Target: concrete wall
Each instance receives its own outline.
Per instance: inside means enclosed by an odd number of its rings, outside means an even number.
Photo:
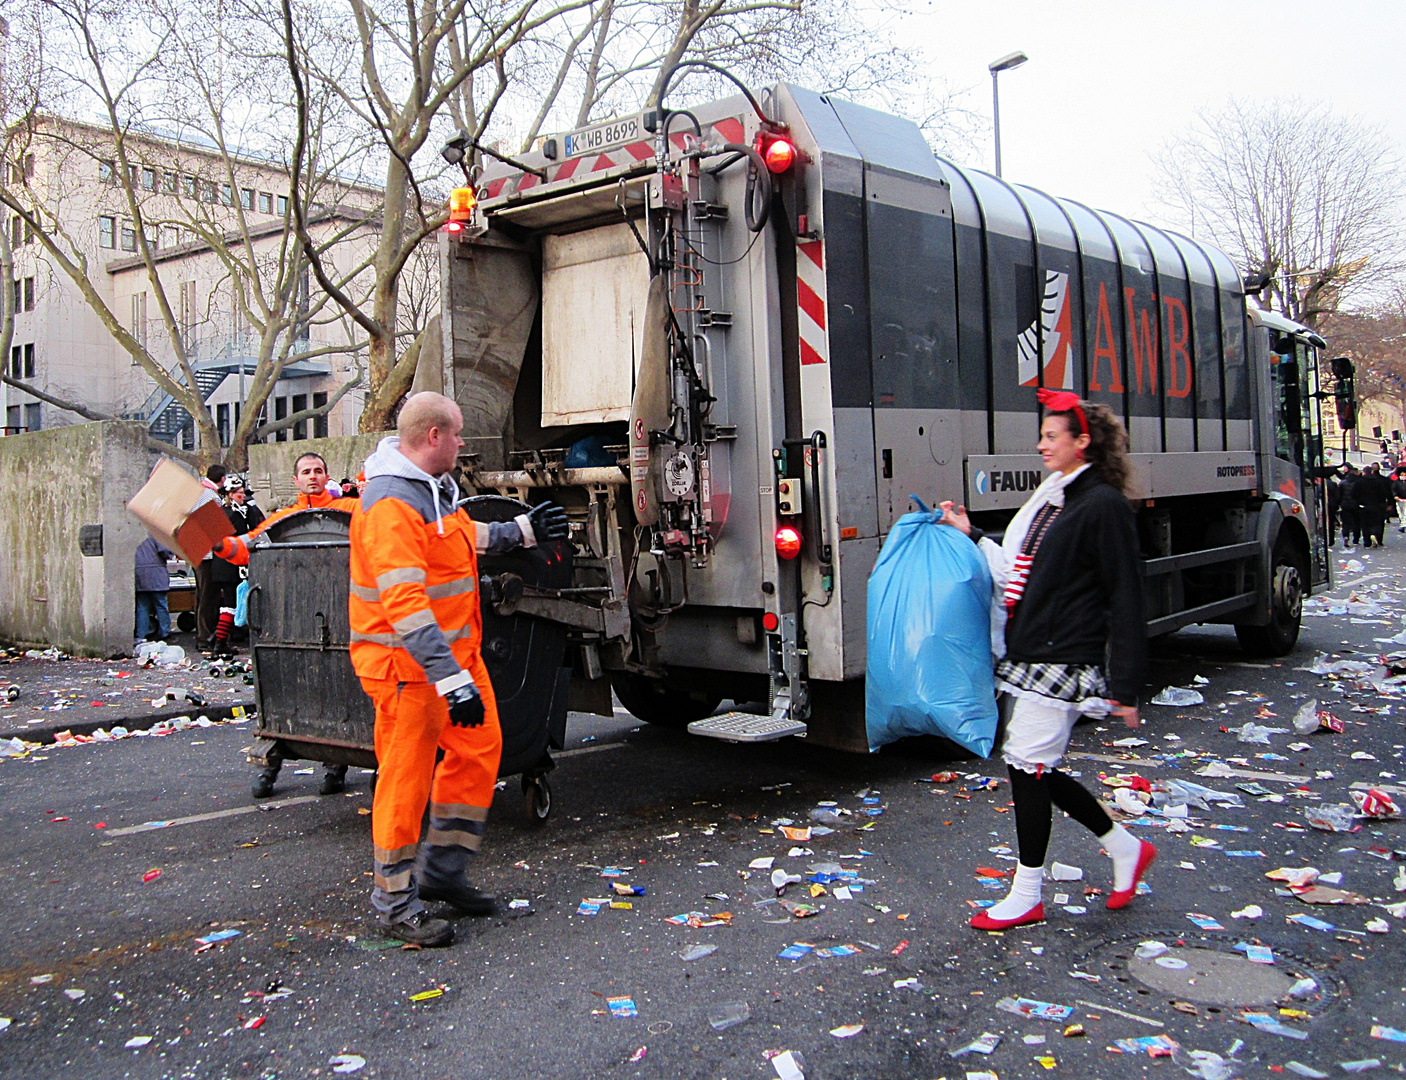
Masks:
[[[145,482],[155,459],[146,448],[144,424],[118,421],[75,425],[53,430],[0,438],[0,637],[9,642],[54,646],[76,655],[110,657],[131,653],[134,639],[134,553],[147,532],[123,505]],[[83,525],[102,525],[102,555],[84,556],[79,549],[79,532]]]
[[[249,446],[249,477],[251,489],[259,506],[267,512],[290,505],[297,494],[293,479],[294,464],[301,455],[311,452],[321,454],[328,463],[329,474],[333,480],[356,477],[382,437],[394,432],[374,433],[254,445]]]

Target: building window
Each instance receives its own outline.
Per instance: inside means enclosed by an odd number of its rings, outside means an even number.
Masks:
[[[203,181],[203,201],[213,204],[218,200],[218,187],[213,181]]]
[[[136,189],[139,184],[139,166],[130,163],[127,167],[128,178],[131,188]]]
[[[23,219],[18,215],[13,215],[10,220],[10,241],[12,249],[20,246],[23,234]]]
[[[36,280],[32,275],[23,279],[23,311],[34,311],[36,290],[35,286]]]
[[[20,405],[7,406],[6,419],[6,434],[10,434],[18,432],[22,426],[22,413]]]
[[[313,418],[313,438],[328,438],[328,418],[325,413]],[[327,405],[328,398],[328,392],[315,392],[312,396],[313,408],[321,408]]]
[[[284,396],[275,398],[274,405],[274,421],[285,419],[289,414],[288,407],[289,403],[288,397]],[[282,442],[288,440],[288,431],[286,428],[276,432],[274,436],[275,441]]]
[[[116,181],[116,170],[115,163],[110,160],[100,160],[98,163],[98,177],[100,182],[106,184],[114,184]]]
[[[136,239],[136,232],[131,222],[124,220],[121,224],[121,249],[128,252],[136,252],[137,248]]]
[[[271,214],[273,209],[273,197],[271,193],[265,192],[260,192],[258,200],[258,209],[260,213]]]
[[[141,167],[141,187],[145,190],[151,192],[155,192],[157,187],[157,174],[155,168],[149,167]]]
[[[131,328],[133,336],[144,349],[147,345],[147,321],[148,315],[147,294],[145,290],[133,294],[131,298]]]
[[[279,195],[277,198],[277,211],[278,215],[286,217],[289,209],[288,196]]]
[[[175,195],[179,193],[180,187],[180,178],[178,173],[171,171],[165,171],[163,174],[163,191],[167,194]]]
[[[219,188],[219,201],[221,205],[228,207],[232,207],[234,203],[233,187],[228,184],[221,184]]]
[[[38,402],[25,405],[25,419],[26,425],[29,431],[36,431],[41,430],[41,406]]]
[[[193,280],[179,283],[179,314],[182,337],[186,350],[193,350],[195,346],[196,304],[196,284]]]
[[[145,229],[146,238],[149,248],[154,251],[159,250],[161,246],[160,239],[160,230],[158,226],[148,225]]]
[[[10,173],[10,179],[12,183],[19,184],[28,179],[33,178],[35,169],[35,156],[31,153],[22,156],[16,161],[11,164]]]
[[[16,345],[11,347],[11,377],[17,379],[34,377],[35,371],[35,355],[33,342],[23,345]]]
[[[292,413],[297,413],[307,409],[308,396],[304,394],[292,395],[291,404]],[[299,421],[294,424],[292,429],[293,433],[292,438],[296,440],[303,440],[307,438],[307,426],[306,421]]]
[[[254,203],[255,193],[253,189],[241,188],[240,199],[241,207],[248,211],[254,211]]]
[[[227,402],[216,406],[216,421],[219,440],[222,446],[229,446],[231,442],[230,417],[230,406]]]
[[[180,231],[178,227],[173,226],[164,227],[162,241],[162,247],[169,249],[178,246],[181,242]]]
[[[111,216],[99,216],[98,220],[99,226],[99,243],[101,248],[110,249],[116,249],[116,219]]]
[[[183,196],[190,198],[197,198],[198,182],[196,177],[192,175],[187,175],[183,177]]]

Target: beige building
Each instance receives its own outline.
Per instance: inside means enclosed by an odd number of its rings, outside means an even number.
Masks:
[[[290,344],[290,358],[268,402],[263,419],[276,419],[325,402],[355,369],[350,327],[303,270],[289,274],[296,246],[288,222],[287,174],[275,164],[150,134],[127,135],[128,183],[122,183],[108,130],[71,121],[47,118],[8,165],[3,181],[22,201],[35,207],[72,260],[87,266],[87,279],[101,301],[163,367],[181,381],[170,331],[142,256],[129,197],[138,203],[162,290],[202,391],[226,446],[239,418],[242,400],[260,354],[260,332],[244,311],[260,309],[259,293],[294,318],[279,344]],[[142,421],[156,437],[190,449],[195,444],[192,420],[122,348],[82,292],[16,214],[5,218],[14,256],[15,332],[8,362],[10,372],[48,393],[109,414]],[[328,182],[313,201],[309,229],[316,239],[338,237],[324,258],[335,280],[353,271],[375,242],[378,193],[371,188]],[[7,432],[44,429],[79,422],[81,417],[0,383],[0,410]],[[328,415],[272,436],[279,440],[354,433],[363,395],[353,390]]]

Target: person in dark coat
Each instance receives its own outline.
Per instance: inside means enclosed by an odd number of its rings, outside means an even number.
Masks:
[[[1362,530],[1360,516],[1361,505],[1355,492],[1355,487],[1361,475],[1351,463],[1345,463],[1340,486],[1340,514],[1344,543],[1344,550],[1350,550],[1361,542]]]
[[[1359,514],[1365,547],[1380,547],[1384,546],[1384,532],[1386,519],[1393,511],[1395,506],[1391,482],[1381,474],[1379,465],[1375,462],[1366,465],[1361,475],[1354,484],[1353,490],[1360,507]]]
[[[1010,777],[1019,858],[1009,896],[969,921],[973,929],[1000,931],[1044,921],[1041,882],[1051,832],[1052,804],[1095,834],[1112,861],[1113,884],[1104,906],[1113,911],[1127,906],[1156,854],[1155,848],[1110,819],[1094,794],[1059,766],[1075,723],[1081,715],[1118,716],[1130,729],[1139,727],[1138,700],[1146,674],[1147,644],[1135,514],[1125,494],[1129,478],[1126,430],[1107,406],[1080,400],[1074,393],[1041,389],[1037,396],[1046,409],[1038,449],[1050,474],[1011,521],[999,548],[974,529],[964,508],[942,503],[943,521],[975,539],[993,569],[993,581],[1005,612],[1004,654],[994,669],[1006,722],[1000,750]]]
[[[135,554],[135,587],[136,593],[135,634],[137,641],[152,640],[164,641],[170,636],[170,621],[168,603],[170,577],[167,562],[174,554],[161,546],[149,535],[138,547]]]
[[[233,630],[237,588],[242,576],[242,567],[214,555],[211,576],[213,584],[219,594],[219,612],[214,644],[214,655],[227,655],[233,650],[229,639]],[[233,476],[228,478],[225,485],[227,501],[224,508],[236,536],[246,534],[264,521],[264,514],[258,507],[247,501],[247,491],[243,477]]]

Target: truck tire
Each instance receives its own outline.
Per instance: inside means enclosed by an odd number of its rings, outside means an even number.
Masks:
[[[652,678],[630,672],[611,672],[611,683],[619,700],[632,715],[648,723],[666,727],[683,728],[690,722],[707,717],[715,711],[722,699],[704,691],[682,689],[669,683],[666,679]]]
[[[1260,657],[1278,657],[1288,655],[1297,643],[1302,617],[1302,605],[1309,579],[1306,552],[1288,536],[1281,536],[1275,546],[1271,571],[1271,620],[1264,626],[1236,624],[1235,629],[1238,641],[1247,654]]]

